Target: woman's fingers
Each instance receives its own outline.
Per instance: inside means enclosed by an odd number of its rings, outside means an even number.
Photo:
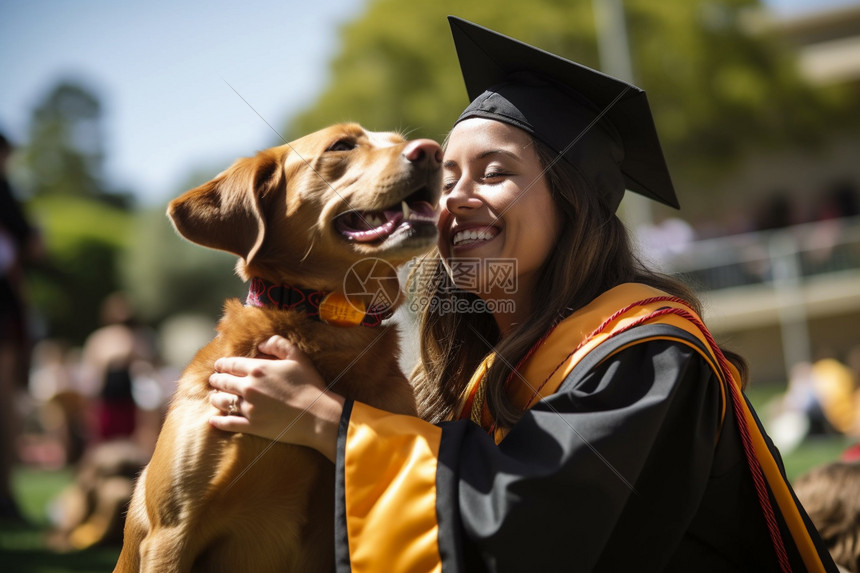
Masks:
[[[295,345],[285,338],[279,335],[274,335],[267,340],[259,344],[258,348],[261,352],[282,360],[292,357],[298,349]]]
[[[282,360],[287,359],[300,359],[304,356],[297,346],[282,336],[275,335],[258,345],[258,349],[271,358],[252,358],[236,356],[223,357],[216,360],[213,367],[217,373],[225,373],[240,377],[252,375],[259,372],[260,368],[273,358]]]
[[[240,396],[231,393],[215,390],[210,395],[210,404],[220,411],[225,415],[232,416],[239,416],[244,417],[243,409],[244,401]]]
[[[210,417],[209,421],[210,425],[218,429],[230,432],[247,432],[252,429],[250,421],[246,418],[238,416],[228,416],[218,415]]]
[[[209,376],[209,383],[212,388],[219,391],[239,396],[243,396],[245,386],[248,382],[243,377],[221,372],[215,372]]]
[[[246,376],[252,372],[258,360],[250,358],[235,356],[230,357],[223,357],[216,360],[214,364],[214,368],[216,372],[231,374],[238,376]]]
[[[242,396],[249,382],[248,378],[262,376],[266,368],[271,365],[271,359],[266,359],[239,357],[222,357],[215,361],[214,366],[215,372],[209,377],[210,384],[213,388]]]

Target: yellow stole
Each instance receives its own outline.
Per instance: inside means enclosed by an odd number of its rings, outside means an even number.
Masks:
[[[721,380],[722,405],[721,421],[730,399],[735,409],[742,434],[748,434],[751,448],[760,468],[750,468],[755,478],[761,475],[767,482],[808,570],[823,573],[824,568],[789,489],[741,392],[739,374],[731,364],[724,360],[702,325],[701,320],[684,302],[672,299],[665,293],[643,284],[626,283],[609,290],[559,323],[534,353],[514,373],[509,391],[513,402],[524,411],[555,392],[574,368],[589,352],[614,335],[638,324],[667,324],[677,327],[698,339],[707,351],[685,339],[666,336],[651,337],[646,340],[668,339],[691,347],[701,354]],[[497,428],[482,396],[485,374],[496,358],[491,352],[477,368],[460,401],[458,418],[471,418],[492,433],[497,444],[509,433],[507,429]],[[769,500],[763,510],[768,520]],[[667,309],[677,309],[678,313],[660,311]],[[777,524],[771,523],[772,537]],[[775,547],[783,541],[774,538]]]

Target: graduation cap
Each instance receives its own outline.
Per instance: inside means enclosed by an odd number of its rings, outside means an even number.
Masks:
[[[611,209],[616,210],[626,188],[674,208],[679,206],[658,138],[645,92],[633,85],[459,18],[448,16],[463,76],[471,103],[457,121],[475,117],[494,119],[521,128],[548,146],[577,168],[594,190],[600,193]]]

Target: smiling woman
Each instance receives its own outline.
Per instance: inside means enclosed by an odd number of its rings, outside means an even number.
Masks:
[[[476,117],[458,123],[449,136],[444,162],[442,209],[438,225],[440,230],[439,251],[457,287],[489,299],[501,299],[505,294],[515,297],[515,314],[499,314],[495,316],[501,332],[509,332],[514,325],[522,324],[532,311],[532,298],[541,268],[556,245],[562,220],[559,212],[554,205],[533,140],[525,131],[498,121]],[[502,260],[517,261],[517,287],[515,293],[504,293],[499,289],[512,290],[493,282],[493,272],[486,266]],[[464,258],[474,258],[485,263],[477,267],[450,264]],[[482,280],[476,283],[473,279],[476,273]]]

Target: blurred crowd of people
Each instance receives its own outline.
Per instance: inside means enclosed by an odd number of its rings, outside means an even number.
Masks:
[[[159,345],[154,333],[136,322],[129,302],[122,293],[115,293],[103,300],[101,317],[102,326],[90,334],[81,348],[70,348],[57,341],[46,339],[35,344],[27,392],[18,403],[25,422],[16,442],[21,463],[34,467],[53,469],[74,467],[77,479],[50,505],[49,514],[55,530],[50,542],[57,549],[82,549],[98,543],[118,542],[121,538],[122,515],[130,498],[135,477],[151,455],[176,372],[164,366],[159,356]]]
[[[20,424],[10,446],[17,454],[17,462],[31,467],[50,470],[74,468],[75,480],[45,509],[53,528],[48,542],[56,550],[77,550],[100,544],[115,544],[121,541],[123,516],[131,496],[135,478],[151,456],[169,401],[182,367],[196,350],[211,338],[214,324],[204,321],[178,321],[156,333],[138,322],[126,294],[120,292],[109,295],[102,303],[101,326],[91,333],[79,348],[51,339],[39,340],[33,348],[31,365],[26,385],[15,393]]]
[[[29,520],[15,494],[14,469],[20,464],[48,470],[75,468],[76,480],[51,504],[48,516],[54,527],[52,545],[59,549],[81,549],[100,542],[120,541],[122,513],[131,494],[133,480],[151,455],[168,401],[183,363],[212,336],[211,325],[192,324],[192,331],[182,327],[171,351],[186,349],[179,357],[163,351],[164,332],[160,337],[137,321],[133,307],[125,293],[113,293],[102,302],[100,325],[79,348],[55,339],[34,336],[31,326],[33,313],[27,297],[25,273],[28,266],[45,258],[41,234],[30,221],[7,176],[7,165],[15,147],[0,133],[0,518],[4,523],[25,524]]]
[[[8,161],[14,149],[10,141],[0,133],[0,517],[20,517],[20,511],[12,494],[11,469],[16,457],[13,438],[18,432],[20,421],[14,399],[18,390],[26,386],[29,367],[29,339],[27,332],[26,302],[24,297],[23,274],[25,264],[41,255],[41,239],[35,227],[30,224],[21,205],[15,196],[8,178],[7,169]]]
[[[860,440],[860,345],[856,345],[842,359],[831,354],[810,363],[802,361],[795,364],[790,374],[785,392],[776,397],[766,409],[771,437],[782,452],[789,452],[810,436],[837,434]]]

